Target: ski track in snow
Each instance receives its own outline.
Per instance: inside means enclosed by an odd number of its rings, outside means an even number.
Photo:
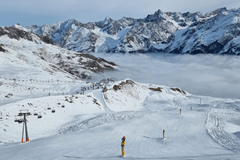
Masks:
[[[240,117],[239,106],[234,106],[234,104],[226,104],[218,102],[216,102],[214,108],[212,108],[208,115],[206,122],[206,124],[207,130],[210,136],[217,142],[223,146],[235,152],[240,152],[240,141],[239,137],[240,129]],[[227,123],[234,125],[235,130],[233,131],[226,131],[226,127]]]
[[[74,132],[78,132],[85,129],[88,129],[96,127],[103,125],[120,122],[125,121],[136,118],[140,118],[144,116],[149,115],[156,114],[156,112],[137,111],[135,112],[127,112],[113,113],[105,114],[101,116],[86,120],[86,121],[81,122],[78,124],[65,128],[60,129],[59,132],[61,134],[65,134]]]

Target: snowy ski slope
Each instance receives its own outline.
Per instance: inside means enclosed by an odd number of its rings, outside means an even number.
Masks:
[[[179,89],[151,84],[141,84],[128,79],[116,82],[105,84],[106,88],[104,91],[103,83],[93,87],[93,83],[76,82],[72,82],[61,84],[56,81],[49,83],[41,83],[25,81],[15,82],[1,78],[3,83],[0,87],[0,98],[1,102],[0,111],[0,116],[3,118],[0,122],[0,151],[1,159],[14,160],[25,159],[29,160],[36,159],[62,160],[75,159],[109,159],[113,160],[122,159],[120,145],[122,136],[126,136],[125,159],[227,159],[238,159],[240,150],[239,145],[240,121],[239,104],[240,100],[236,99],[225,99],[193,95]],[[14,123],[15,117],[21,109],[28,109],[33,114],[27,118],[30,142],[21,144],[21,138],[22,124]],[[41,114],[43,118],[39,119],[33,115],[35,113]],[[9,99],[5,97],[9,93],[14,93]],[[39,89],[26,90],[29,86]],[[165,138],[163,140],[163,130],[165,130]],[[86,90],[82,95],[84,88],[85,86]],[[50,112],[54,109],[55,113]],[[180,108],[182,112],[180,116]]]

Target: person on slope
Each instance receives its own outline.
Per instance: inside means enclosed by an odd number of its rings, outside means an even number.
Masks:
[[[126,137],[124,136],[122,139],[121,148],[122,146],[122,156],[125,156],[125,151],[124,150]]]

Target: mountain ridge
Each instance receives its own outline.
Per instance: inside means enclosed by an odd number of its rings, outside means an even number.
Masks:
[[[172,53],[179,53],[183,54],[187,53],[192,54],[205,53],[228,54],[240,54],[240,47],[239,43],[240,39],[240,9],[234,9],[220,8],[206,14],[199,12],[192,13],[188,12],[183,13],[177,12],[164,12],[158,9],[154,14],[150,14],[146,17],[141,19],[137,19],[126,17],[116,20],[106,17],[103,21],[95,22],[91,22],[84,24],[73,19],[68,20],[63,22],[59,22],[51,25],[47,24],[42,26],[31,25],[33,26],[23,27],[19,25],[14,25],[14,27],[38,34],[50,37],[55,43],[70,50],[83,52],[108,52],[113,53],[117,52],[128,53],[165,52]]]
[[[39,35],[15,28],[11,27],[0,27],[0,60],[2,67],[1,74],[8,74],[7,72],[5,73],[5,69],[10,67],[14,70],[19,70],[21,74],[21,72],[32,72],[31,78],[37,75],[45,77],[47,75],[49,76],[57,74],[61,77],[67,77],[73,79],[90,79],[93,75],[107,71],[111,71],[117,69],[117,65],[113,62],[109,62],[102,58],[97,58],[90,54],[72,51],[63,48],[54,43],[49,37],[43,35]],[[18,78],[18,72],[13,75]]]

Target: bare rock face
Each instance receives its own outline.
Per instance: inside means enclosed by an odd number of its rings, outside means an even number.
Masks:
[[[162,92],[162,88],[160,87],[156,88],[149,88],[150,90],[155,91]]]
[[[135,84],[135,82],[131,80],[126,80],[126,82],[122,81],[119,85],[114,85],[113,88],[115,91],[120,90],[122,89],[120,88],[127,85],[131,85]]]
[[[184,90],[177,88],[170,88],[171,90],[176,92],[176,91],[185,95],[186,95],[186,92]]]
[[[0,52],[5,52],[7,51],[0,46]]]
[[[115,85],[114,84],[113,89],[116,91],[121,89],[119,85]]]
[[[70,50],[83,52],[110,52],[114,53],[118,52],[125,53],[130,53],[163,52],[185,54],[211,53],[224,54],[240,54],[240,9],[235,9],[229,10],[225,8],[220,8],[216,10],[205,14],[198,12],[195,13],[163,12],[159,10],[145,18],[140,19],[128,18],[124,17],[119,20],[114,20],[108,17],[102,21],[98,22],[83,24],[75,20],[71,19],[61,23],[56,23],[51,25],[37,26],[35,25],[24,28],[24,30],[41,35],[47,36],[57,44]],[[23,27],[19,25],[15,25],[15,27],[23,29]]]

